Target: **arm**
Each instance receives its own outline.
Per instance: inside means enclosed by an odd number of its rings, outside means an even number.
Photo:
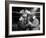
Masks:
[[[29,24],[33,27],[37,27],[39,24],[39,22],[37,18],[35,18],[33,22],[33,24],[30,20],[28,23]]]

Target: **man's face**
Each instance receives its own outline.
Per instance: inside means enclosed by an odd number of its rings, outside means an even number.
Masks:
[[[24,20],[25,25],[26,24],[27,18],[27,14],[24,13],[22,16]]]
[[[33,15],[28,15],[28,20],[30,20],[32,16]]]

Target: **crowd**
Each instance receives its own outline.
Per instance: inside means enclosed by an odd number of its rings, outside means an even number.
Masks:
[[[30,12],[29,10],[25,9],[26,10],[22,9],[19,13],[21,13],[22,14],[20,18],[19,17],[19,22],[17,24],[13,24],[14,26],[13,27],[14,29],[18,31],[23,30],[39,30],[40,28],[39,20],[37,19],[34,12]],[[14,28],[14,27],[15,27],[16,28]]]

